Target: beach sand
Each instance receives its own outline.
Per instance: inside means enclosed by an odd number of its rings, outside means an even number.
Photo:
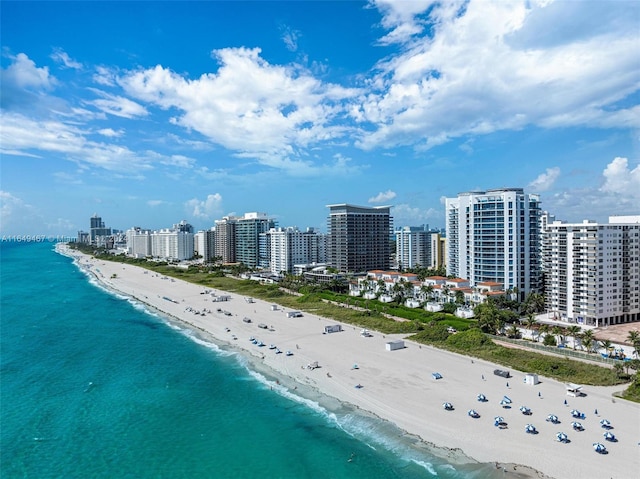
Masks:
[[[584,386],[585,397],[567,397],[564,383],[542,377],[537,385],[525,385],[523,373],[512,371],[513,377],[506,379],[493,374],[496,365],[409,341],[404,349],[388,351],[385,343],[397,339],[403,339],[403,335],[384,335],[372,330],[372,337],[362,337],[360,328],[342,323],[343,332],[324,334],[324,327],[340,323],[307,313],[303,317],[289,318],[283,308],[272,310],[272,304],[256,299],[250,302],[240,295],[211,290],[219,295],[230,295],[230,301],[216,302],[201,286],[165,277],[139,267],[94,259],[58,244],[59,252],[75,257],[80,268],[91,272],[107,287],[132,297],[248,354],[273,372],[314,388],[324,394],[372,413],[430,444],[450,451],[450,459],[458,451],[478,462],[495,463],[509,477],[550,477],[558,479],[583,477],[626,479],[636,477],[640,468],[640,405],[612,397],[612,393],[623,388]],[[571,409],[579,409],[587,416],[580,421],[586,429],[578,433],[571,428]],[[618,442],[605,442],[599,421],[605,418],[610,421]],[[601,455],[592,450],[595,441],[606,445],[609,454]],[[502,429],[494,426],[494,416],[502,416],[508,425]],[[545,420],[548,414],[556,414],[562,423],[553,425]],[[555,439],[558,432],[567,433],[570,443],[560,443]],[[511,408],[502,408],[499,403],[506,394],[512,401]],[[534,435],[525,433],[525,425],[532,423],[540,433]],[[533,415],[525,416],[518,409],[523,405],[531,408]],[[467,411],[473,408],[482,416],[477,419],[469,418]],[[251,336],[267,344],[262,348],[250,342]],[[450,402],[455,408],[451,411],[443,410],[443,402]],[[483,403],[476,401],[480,392],[489,400]],[[440,372],[443,379],[433,380],[432,372]],[[318,362],[319,368],[309,369],[307,365]],[[270,344],[276,345],[281,355],[269,348]],[[229,312],[230,316],[215,311],[219,308]],[[194,311],[209,310],[203,317]],[[258,327],[261,322],[269,327],[265,330]],[[252,319],[251,323],[243,322],[244,317]]]

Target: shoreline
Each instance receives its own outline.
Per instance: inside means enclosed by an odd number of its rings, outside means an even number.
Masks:
[[[240,294],[217,292],[231,297],[230,301],[215,303],[203,286],[165,277],[136,266],[99,260],[56,244],[56,252],[73,258],[78,268],[90,274],[103,286],[140,302],[203,336],[204,340],[246,355],[253,369],[264,375],[283,379],[290,388],[307,388],[316,397],[326,397],[391,424],[405,435],[420,442],[432,455],[456,464],[496,465],[510,477],[560,478],[577,476],[623,478],[632,477],[640,466],[640,421],[628,421],[640,417],[640,406],[611,396],[613,388],[587,387],[587,397],[568,398],[563,384],[543,377],[537,386],[523,385],[520,372],[507,381],[492,374],[495,365],[405,340],[406,348],[389,352],[384,347],[389,340],[401,339],[404,335],[383,335],[374,331],[371,338],[361,338],[358,327],[342,324],[343,332],[324,334],[324,327],[338,322],[307,313],[301,318],[287,318],[281,307],[274,311],[269,303],[256,299],[250,304]],[[606,444],[609,454],[599,455],[593,451],[592,442],[605,442],[598,422],[601,417],[610,420],[620,441]],[[586,413],[583,432],[573,432],[569,410],[574,407]],[[493,426],[493,416],[504,416],[509,426],[504,431]],[[505,410],[498,403],[503,395],[513,398],[513,409]],[[545,421],[546,414],[558,414],[563,423],[555,426]],[[559,430],[569,435],[570,444],[557,443],[555,435]],[[536,435],[525,434],[524,426],[528,423],[534,423],[540,433]],[[525,404],[535,412],[531,417],[523,416],[517,408]],[[248,342],[251,336],[262,339],[267,345],[261,348]],[[470,419],[465,412],[473,407],[482,418]],[[487,403],[478,403],[475,395],[482,392],[490,399]],[[444,401],[452,402],[456,410],[446,412],[442,407]],[[218,307],[231,312],[231,317],[215,312]],[[276,344],[283,354],[267,349],[271,343]],[[430,375],[437,370],[444,378],[436,381]],[[305,367],[317,361],[320,367],[315,370]],[[212,312],[196,315],[188,309]],[[270,326],[265,330],[256,327],[260,323]],[[252,323],[242,322],[245,317],[252,318]]]

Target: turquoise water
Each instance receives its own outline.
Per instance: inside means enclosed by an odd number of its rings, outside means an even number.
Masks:
[[[345,406],[313,396],[302,397],[275,383],[275,379],[256,372],[243,356],[229,352],[131,301],[101,289],[66,257],[54,253],[52,243],[1,243],[1,324],[0,471],[3,478],[368,478],[487,478],[496,474],[488,465],[454,466],[428,453],[424,446],[386,422],[357,413]]]

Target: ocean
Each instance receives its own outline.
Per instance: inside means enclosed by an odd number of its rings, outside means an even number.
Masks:
[[[130,299],[106,290],[74,265],[70,258],[55,253],[53,243],[0,243],[0,452],[0,473],[3,479],[20,478],[190,478],[418,478],[467,479],[500,477],[492,464],[456,464],[431,453],[429,447],[386,422],[314,392],[284,387],[285,380],[256,369],[242,354],[232,352]]]

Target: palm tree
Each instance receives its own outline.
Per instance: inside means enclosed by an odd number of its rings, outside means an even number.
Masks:
[[[544,323],[540,325],[540,326],[538,329],[538,340],[542,337],[547,335],[549,333],[550,329],[549,325]]]
[[[637,359],[640,354],[640,331],[636,330],[631,330],[628,334],[627,338],[628,340],[632,345],[634,349],[632,353]]]
[[[591,351],[591,350],[594,344],[594,331],[591,329],[586,329],[582,334],[581,342],[582,346],[586,349],[588,353],[593,351]]]
[[[620,361],[615,361],[614,365],[613,366],[616,373],[616,375],[619,379],[622,374],[624,366],[623,365]]]
[[[556,336],[558,340],[558,344],[564,344],[564,339],[565,339],[563,335],[564,331],[562,327],[558,326],[553,326],[551,333],[555,336]]]
[[[518,339],[520,334],[520,332],[516,324],[514,324],[508,329],[507,334],[507,336],[510,338]]]
[[[531,335],[533,339],[533,328],[536,324],[536,322],[535,317],[533,313],[528,313],[527,318],[525,321],[526,328],[528,329],[531,334]]]
[[[609,340],[602,340],[601,343],[602,348],[606,350],[607,356],[610,356],[613,349],[613,345],[611,341]]]
[[[575,351],[576,347],[576,341],[581,331],[581,327],[576,325],[572,325],[567,328],[567,330],[568,334],[572,336],[573,340],[573,348]]]

